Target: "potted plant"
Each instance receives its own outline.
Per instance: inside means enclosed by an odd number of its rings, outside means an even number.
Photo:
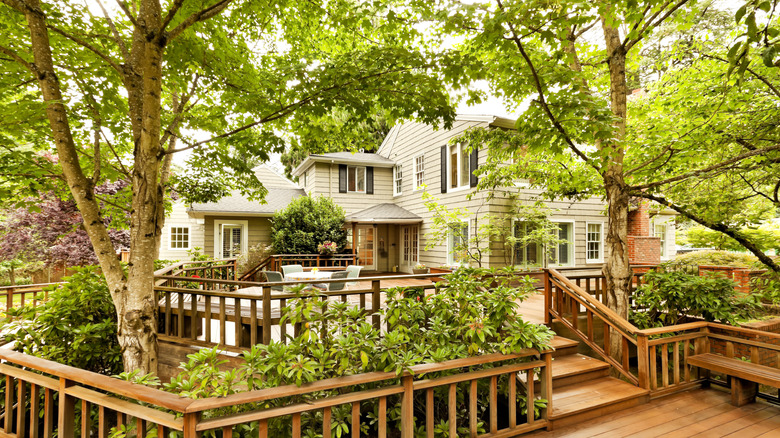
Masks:
[[[414,274],[427,274],[428,272],[428,268],[425,264],[419,263],[414,266],[412,270]]]
[[[333,255],[337,251],[338,247],[336,243],[330,241],[326,241],[318,245],[317,249],[320,255],[328,257]]]

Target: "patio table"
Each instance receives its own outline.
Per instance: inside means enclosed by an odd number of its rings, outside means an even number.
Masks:
[[[317,280],[322,280],[331,278],[332,272],[330,271],[318,271],[316,272],[309,271],[305,272],[298,272],[287,274],[285,277],[285,281],[292,282],[296,281]]]

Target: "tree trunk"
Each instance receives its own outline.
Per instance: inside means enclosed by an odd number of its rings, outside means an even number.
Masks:
[[[627,109],[627,92],[625,68],[626,64],[626,53],[621,41],[618,29],[611,27],[602,16],[602,25],[606,42],[610,75],[610,107],[615,119],[614,141],[602,143],[599,148],[607,153],[608,158],[603,169],[602,174],[608,207],[608,227],[606,237],[606,249],[609,255],[603,269],[606,278],[607,292],[607,305],[621,317],[627,320],[630,289],[630,283],[632,275],[629,263],[627,243],[627,221],[629,205],[628,189],[624,180],[623,168],[624,148],[621,143],[625,137]],[[610,346],[613,357],[620,361],[622,357],[622,337],[614,329],[611,333]]]

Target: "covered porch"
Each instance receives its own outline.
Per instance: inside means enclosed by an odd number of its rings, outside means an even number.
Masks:
[[[357,263],[362,266],[364,271],[372,273],[410,273],[419,260],[422,218],[394,204],[386,203],[373,206],[347,216],[346,225],[348,232],[348,242],[353,252],[357,257]]]

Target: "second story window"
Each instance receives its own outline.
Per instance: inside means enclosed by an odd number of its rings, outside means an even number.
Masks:
[[[424,185],[424,169],[425,171],[424,154],[419,156],[415,157],[414,165],[415,177],[415,190],[419,188]]]
[[[464,144],[459,143],[457,144],[441,146],[441,164],[442,168],[441,179],[441,192],[445,193],[478,186],[478,177],[473,173],[477,170],[478,162],[478,149],[470,150],[468,146]]]
[[[398,195],[402,193],[402,182],[403,180],[402,165],[399,164],[394,167],[394,195]]]
[[[347,166],[347,191],[350,192],[365,193],[366,168],[361,166]]]
[[[602,223],[586,223],[586,263],[597,262],[603,262],[603,242]]]

